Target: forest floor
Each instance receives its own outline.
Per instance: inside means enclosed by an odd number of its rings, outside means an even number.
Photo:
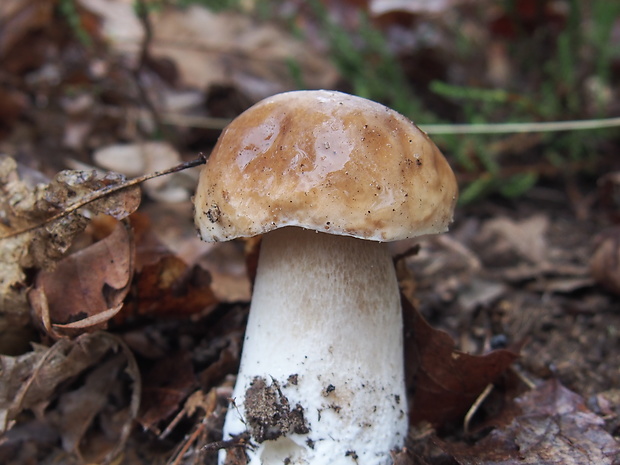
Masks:
[[[114,186],[132,178],[207,156],[225,123],[264,96],[294,88],[301,76],[307,88],[334,88],[352,92],[356,87],[326,58],[317,24],[300,14],[296,25],[307,33],[306,43],[281,27],[243,14],[171,7],[140,16],[128,1],[6,1],[0,8],[0,460],[7,465],[42,464],[214,464],[221,441],[221,429],[238,366],[259,245],[256,239],[207,245],[196,237],[191,202],[201,165],[110,194],[74,209],[75,202]],[[590,157],[567,161],[566,171],[545,156],[559,142],[534,135],[504,136],[483,143],[491,152],[499,154],[496,167],[482,173],[483,157],[471,159],[475,169],[468,169],[450,139],[439,139],[464,191],[491,173],[496,176],[481,195],[458,206],[448,234],[390,244],[402,291],[406,363],[411,429],[405,448],[393,454],[396,465],[620,464],[620,141],[617,130],[597,138]],[[536,182],[518,195],[501,195],[502,173],[523,170],[536,175]],[[424,72],[443,76],[462,73],[465,67],[428,58],[427,49],[414,56],[428,66]],[[513,57],[488,45],[496,80]],[[455,103],[433,97],[424,103],[438,115],[450,114]],[[404,13],[382,17],[382,27],[401,25]],[[552,30],[558,18],[551,14],[543,19]],[[617,99],[609,98],[610,113],[618,109]],[[193,43],[194,47],[174,45],[177,39]],[[608,90],[618,96],[618,84]],[[334,6],[334,15],[347,15]]]

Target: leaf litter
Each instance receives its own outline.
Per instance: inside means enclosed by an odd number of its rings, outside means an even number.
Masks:
[[[19,356],[0,356],[0,363],[4,382],[0,384],[0,428],[4,431],[3,440],[0,444],[0,456],[7,465],[26,463],[33,461],[42,464],[54,462],[54,458],[44,453],[59,438],[63,448],[54,452],[56,459],[62,458],[64,463],[79,463],[90,460],[109,461],[118,455],[130,435],[138,410],[141,388],[141,377],[134,356],[118,336],[103,332],[82,335],[74,340],[62,339],[49,347],[35,345],[34,350]],[[97,431],[86,448],[84,440],[88,430]],[[36,433],[41,428],[55,434],[39,437]],[[92,429],[95,422],[100,425],[101,430]],[[28,442],[35,447],[24,447],[24,441]]]
[[[134,258],[135,254],[130,225],[126,222],[117,222],[110,234],[103,239],[60,260],[53,269],[40,271],[29,294],[30,303],[38,321],[51,336],[58,338],[106,328],[106,323],[121,310],[125,298],[129,290],[134,270]]]
[[[427,422],[437,427],[449,424],[462,419],[474,402],[489,384],[496,382],[508,368],[518,357],[518,352],[501,349],[485,355],[472,355],[456,350],[454,340],[446,333],[432,328],[407,301],[403,300],[404,323],[410,332],[405,343],[405,358],[408,371],[408,389],[413,393],[410,417],[411,423]]]
[[[538,464],[550,465],[554,464],[561,465],[591,464],[612,465],[617,464],[620,457],[620,446],[605,429],[603,419],[588,409],[581,397],[563,386],[556,379],[544,383],[516,398],[512,406],[505,409],[503,414],[493,419],[494,429],[474,445],[439,441],[440,447],[451,454],[459,465],[472,465],[481,463],[497,465]]]
[[[321,52],[279,31],[276,24],[264,26],[239,14],[218,14],[195,7],[185,10],[165,9],[151,16],[156,35],[149,44],[146,24],[127,1],[79,0],[75,14],[96,45],[91,51],[68,39],[66,23],[53,21],[53,2],[13,0],[0,4],[0,58],[11,77],[0,90],[0,151],[21,154],[31,167],[0,158],[0,237],[27,228],[27,232],[0,241],[0,354],[0,414],[6,430],[0,440],[0,463],[110,463],[214,463],[225,410],[238,364],[257,253],[256,242],[208,246],[188,240],[194,234],[187,194],[191,176],[155,185],[146,204],[126,222],[102,220],[98,212],[121,218],[134,211],[141,197],[137,189],[106,198],[49,221],[76,200],[123,180],[119,175],[79,171],[61,173],[50,181],[31,160],[44,160],[53,166],[82,163],[136,175],[135,162],[152,163],[144,148],[161,147],[164,159],[188,156],[178,147],[201,150],[213,143],[217,130],[158,126],[157,112],[170,111],[188,116],[234,116],[259,96],[293,87],[288,58],[296,57],[308,86],[334,87],[338,77]],[[558,203],[543,188],[517,201],[487,202],[459,213],[449,237],[404,244],[420,250],[399,260],[401,287],[414,306],[404,301],[408,385],[412,398],[411,433],[406,450],[394,453],[395,464],[613,463],[617,456],[619,367],[617,361],[616,244],[613,232],[594,239],[600,225],[618,224],[617,177],[610,173],[600,178],[598,203],[605,215],[576,206],[587,223],[576,223],[563,196]],[[427,5],[378,1],[369,3],[371,13],[387,25],[406,10],[416,21],[427,18]],[[502,86],[510,69],[504,49],[489,46],[491,80]],[[358,20],[351,5],[332,7],[346,25]],[[510,137],[496,151],[522,153]],[[175,144],[155,142],[151,136],[156,129]],[[299,14],[297,26],[311,32],[308,17]],[[43,94],[51,103],[44,112],[35,103]],[[206,18],[213,27],[195,27],[196,18]],[[39,295],[33,313],[26,295]],[[114,53],[100,56],[98,47],[106,46]],[[530,139],[528,151],[540,143]],[[33,143],[43,137],[48,145]]]
[[[91,216],[101,212],[117,218],[124,218],[138,207],[140,200],[139,188],[134,187],[90,203],[85,211],[75,211],[66,215],[61,214],[81,197],[104,188],[124,181],[124,177],[111,173],[102,176],[95,172],[69,171],[60,172],[47,184],[28,185],[19,175],[17,163],[10,157],[2,156],[0,160],[0,209],[3,220],[0,231],[0,334],[13,332],[17,328],[26,328],[29,324],[29,307],[26,294],[29,285],[26,270],[31,269],[52,269],[69,249],[74,239],[85,230]],[[13,353],[12,347],[3,347],[3,353]],[[11,343],[23,347],[22,341],[13,341]]]

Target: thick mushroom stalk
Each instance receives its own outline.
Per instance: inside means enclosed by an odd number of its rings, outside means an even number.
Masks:
[[[242,113],[224,130],[202,172],[195,197],[195,220],[203,239],[216,242],[265,233],[238,381],[235,390],[236,405],[230,407],[225,426],[226,437],[249,432],[251,448],[247,451],[252,464],[359,465],[383,465],[391,462],[390,451],[403,445],[407,423],[399,294],[392,262],[382,243],[445,231],[452,218],[458,187],[451,168],[435,144],[407,118],[378,103],[336,91],[294,91],[269,97]]]
[[[249,431],[251,446],[246,450],[251,464],[380,465],[391,463],[390,452],[403,446],[408,424],[404,374],[401,308],[398,286],[392,261],[385,244],[289,227],[267,233],[263,240],[241,363],[234,395],[234,407],[228,411],[224,431],[225,439]]]

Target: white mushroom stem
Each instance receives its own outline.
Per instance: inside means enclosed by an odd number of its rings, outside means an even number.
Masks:
[[[398,287],[392,261],[385,244],[288,227],[267,233],[262,244],[254,292],[237,382],[234,392],[235,405],[228,412],[224,429],[225,439],[249,430],[252,447],[247,450],[251,465],[294,464],[327,465],[383,465],[392,463],[390,452],[403,446],[408,424],[404,374],[401,307]],[[284,410],[302,412],[308,433],[296,432],[284,422],[272,421],[274,417],[281,418]],[[263,420],[250,419],[262,408],[264,415]],[[264,440],[264,431],[276,439]],[[280,406],[273,407],[274,395]]]

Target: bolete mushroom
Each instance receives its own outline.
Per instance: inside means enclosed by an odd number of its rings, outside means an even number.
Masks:
[[[264,234],[238,376],[224,428],[225,439],[249,433],[249,464],[380,465],[392,463],[390,452],[403,446],[408,427],[400,296],[392,261],[385,242],[445,231],[452,218],[458,189],[453,172],[435,144],[407,118],[378,103],[337,91],[291,91],[262,100],[232,121],[221,136],[201,174],[195,198],[195,220],[204,241],[219,241]]]

